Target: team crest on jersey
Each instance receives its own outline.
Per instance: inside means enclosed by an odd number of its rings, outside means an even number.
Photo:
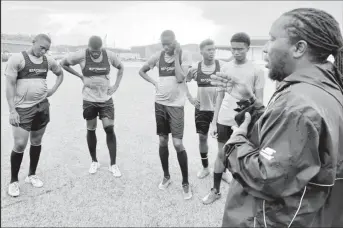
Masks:
[[[175,67],[161,67],[161,70],[164,71],[171,71],[175,70]]]
[[[106,71],[106,68],[91,67],[90,67],[89,70],[93,72],[97,72],[95,73],[99,72]]]
[[[200,82],[206,83],[210,83],[211,81],[211,79],[209,78],[202,78],[201,77]]]
[[[29,69],[29,72],[32,73],[37,73],[35,74],[40,73],[46,73],[47,71],[47,69]]]

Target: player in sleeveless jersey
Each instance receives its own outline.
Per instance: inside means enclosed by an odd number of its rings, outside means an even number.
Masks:
[[[172,135],[172,139],[176,152],[182,175],[182,186],[184,199],[188,199],[192,198],[192,192],[188,180],[188,165],[187,154],[183,144],[184,120],[184,108],[186,97],[186,90],[185,77],[191,64],[190,59],[186,52],[182,51],[179,44],[176,42],[174,32],[170,30],[166,30],[161,35],[161,42],[164,49],[151,57],[143,66],[140,70],[139,73],[142,78],[154,85],[156,90],[155,101],[155,114],[157,130],[157,135],[159,135],[159,153],[164,174],[163,180],[159,185],[159,189],[163,190],[167,188],[171,182],[168,162],[169,152],[168,148],[169,134],[170,132]],[[147,74],[148,71],[153,69],[156,65],[159,71],[158,81],[156,81]]]
[[[36,175],[36,171],[42,147],[41,145],[43,136],[50,119],[50,115],[49,108],[50,104],[47,98],[53,95],[57,90],[63,80],[63,72],[55,60],[46,54],[50,47],[51,43],[51,39],[45,34],[39,34],[34,38],[32,47],[29,50],[14,54],[10,57],[5,70],[6,82],[6,95],[9,107],[10,115],[10,123],[13,127],[14,145],[10,158],[11,166],[11,180],[8,189],[8,195],[15,197],[20,195],[18,176],[23,157],[23,153],[27,145],[28,140],[30,137],[30,166],[28,175],[24,181],[30,183],[35,187],[42,187],[44,182]],[[55,85],[50,89],[48,89],[46,79],[50,69],[57,77]]]
[[[213,119],[215,105],[217,94],[216,87],[211,85],[211,75],[221,71],[226,62],[219,60],[215,59],[215,44],[213,40],[208,39],[201,42],[200,47],[200,52],[204,60],[198,62],[190,68],[187,77],[187,82],[190,82],[192,80],[196,81],[198,86],[197,93],[197,97],[195,98],[190,94],[189,89],[187,95],[189,100],[191,104],[195,105],[195,121],[196,131],[199,136],[199,149],[203,168],[198,172],[197,176],[201,179],[205,177],[211,173],[208,166],[208,134],[211,123]]]
[[[89,40],[88,49],[71,54],[66,58],[61,61],[61,65],[65,70],[81,79],[84,85],[82,93],[83,97],[83,116],[87,123],[87,142],[92,161],[89,171],[92,174],[96,173],[100,165],[97,159],[96,154],[97,136],[96,138],[97,116],[102,121],[103,127],[106,133],[106,140],[110,156],[110,164],[109,169],[115,177],[120,177],[121,173],[117,164],[116,165],[117,147],[116,136],[114,130],[114,106],[112,96],[119,87],[123,74],[124,67],[123,65],[113,52],[102,48],[102,41],[100,37],[96,36],[92,36]],[[109,78],[111,67],[110,65],[118,69],[117,74],[115,85],[110,86],[110,78]],[[79,64],[83,73],[81,74],[70,67]]]

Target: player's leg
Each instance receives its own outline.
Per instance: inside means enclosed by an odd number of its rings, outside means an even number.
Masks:
[[[170,129],[168,118],[169,118],[166,111],[166,106],[156,103],[155,104],[155,110],[156,128],[156,132],[159,137],[159,154],[163,171],[164,175],[162,182],[159,185],[159,189],[163,190],[167,188],[171,183],[171,180],[169,170],[169,152],[168,145]]]
[[[201,111],[197,109],[195,109],[195,118],[196,130],[199,136],[199,148],[203,169],[199,171],[197,175],[200,179],[205,177],[209,175],[210,171],[208,167],[208,134],[210,123],[212,122],[213,116],[213,112],[207,111]]]
[[[11,170],[11,180],[8,189],[8,194],[14,197],[19,196],[20,192],[19,188],[18,175],[22,161],[25,148],[26,148],[31,129],[32,122],[36,113],[36,107],[31,107],[27,108],[15,108],[20,118],[20,122],[19,126],[14,126],[12,127],[14,142],[14,146],[10,156]]]
[[[210,204],[219,199],[221,195],[220,190],[221,178],[222,180],[223,175],[227,175],[225,171],[226,170],[225,163],[225,154],[223,148],[225,144],[230,137],[232,133],[231,127],[219,124],[217,124],[218,139],[218,153],[215,161],[213,179],[213,187],[210,192],[209,194],[204,197],[203,202],[205,204]]]
[[[83,100],[83,118],[86,120],[87,134],[86,138],[89,151],[92,161],[89,171],[89,173],[93,174],[97,172],[98,168],[100,168],[100,165],[97,160],[96,153],[97,140],[96,133],[97,122],[98,110],[96,103]]]
[[[19,186],[18,177],[19,172],[23,157],[23,154],[27,144],[29,136],[29,128],[15,127],[13,125],[12,130],[13,128],[14,146],[10,155],[11,171],[11,178],[10,183],[8,189],[8,193],[9,195],[14,197],[19,196],[20,192]]]
[[[42,187],[43,183],[36,174],[36,171],[38,164],[42,148],[42,139],[45,132],[47,126],[50,121],[50,112],[49,107],[50,105],[47,99],[36,105],[37,111],[36,115],[33,119],[31,128],[30,141],[31,144],[30,149],[30,166],[28,175],[25,180],[25,182],[30,183],[35,187]]]
[[[184,199],[188,199],[192,198],[192,193],[190,185],[188,179],[188,159],[187,154],[185,148],[183,144],[184,122],[184,107],[167,107],[168,114],[170,117],[170,121],[169,121],[172,137],[174,147],[177,153],[177,156],[181,171],[182,175],[182,183]]]
[[[116,135],[114,131],[114,121],[115,115],[114,110],[114,106],[112,98],[111,98],[102,105],[99,110],[99,116],[102,121],[103,127],[106,134],[106,141],[109,152],[110,158],[110,165],[109,169],[115,177],[119,177],[122,175],[117,164],[116,165],[117,147],[117,142]]]

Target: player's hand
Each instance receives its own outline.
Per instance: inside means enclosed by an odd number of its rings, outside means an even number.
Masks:
[[[216,123],[212,123],[211,125],[210,134],[213,138],[217,138],[218,136],[217,127]]]
[[[154,85],[156,93],[158,90],[158,82],[154,81],[152,84]]]
[[[190,96],[189,101],[195,108],[200,109],[200,104],[199,100],[192,97],[191,98]]]
[[[48,97],[52,96],[56,91],[55,89],[48,89],[47,96]]]
[[[175,42],[175,46],[174,53],[175,55],[179,55],[181,51],[181,47],[179,43],[176,41]]]
[[[235,98],[239,100],[247,100],[253,97],[253,93],[250,87],[242,80],[238,77],[233,76],[229,76],[228,74],[221,72],[217,72],[216,75],[211,75],[211,84],[217,86],[219,91],[224,91],[228,93]]]
[[[108,89],[107,93],[110,97],[111,96],[115,93],[118,88],[119,87],[112,86]]]
[[[20,117],[16,110],[14,110],[10,112],[9,120],[10,124],[15,126],[19,126],[20,121]]]

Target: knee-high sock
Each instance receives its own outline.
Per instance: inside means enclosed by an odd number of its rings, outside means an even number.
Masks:
[[[96,153],[96,148],[97,142],[96,131],[94,130],[87,130],[87,142],[90,154],[93,162],[97,162]]]
[[[188,163],[187,154],[185,150],[182,151],[177,153],[178,161],[181,169],[183,180],[182,179],[182,184],[188,184]]]
[[[41,151],[41,145],[37,146],[31,145],[30,150],[30,161],[29,176],[31,175],[35,175],[39,159]]]
[[[169,169],[169,165],[168,161],[169,157],[169,153],[168,146],[160,146],[159,149],[159,153],[162,166],[162,168],[164,173],[164,177],[169,178],[170,176]]]
[[[20,168],[23,157],[23,152],[19,153],[14,151],[13,150],[10,157],[11,169],[11,179],[10,183],[12,183],[18,181],[18,175]]]
[[[114,132],[113,126],[107,126],[109,127],[105,127],[104,129],[106,133],[106,140],[109,151],[111,161],[111,165],[117,164],[116,163],[116,153],[117,147],[116,140],[116,136]]]

